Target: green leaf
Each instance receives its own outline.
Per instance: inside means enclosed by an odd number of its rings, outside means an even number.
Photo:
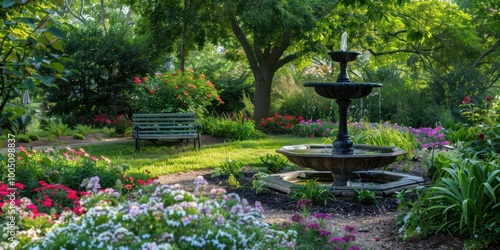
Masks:
[[[22,114],[21,120],[24,126],[26,126],[31,120],[32,119],[30,115],[26,114],[24,114],[23,116]]]
[[[64,70],[64,65],[58,62],[52,62],[51,65],[54,69],[55,70],[58,72],[63,72]]]
[[[51,33],[53,35],[60,38],[65,38],[65,36],[63,32],[55,27],[51,27],[46,30]]]
[[[24,17],[26,18],[20,18],[20,21],[29,25],[35,25],[35,22],[38,21],[37,19],[33,18],[28,18]]]
[[[63,47],[61,43],[57,41],[53,43],[52,42],[52,47],[57,50],[62,51],[63,51]]]
[[[4,0],[2,3],[2,8],[7,8],[15,4],[16,0]]]
[[[32,78],[27,78],[23,80],[23,83],[24,87],[25,87],[30,91],[34,92],[36,87],[34,81],[33,82]]]

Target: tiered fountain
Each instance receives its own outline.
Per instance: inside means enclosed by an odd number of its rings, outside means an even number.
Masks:
[[[373,191],[379,196],[384,197],[390,195],[403,188],[417,187],[423,183],[423,178],[404,174],[372,170],[386,166],[393,163],[397,156],[407,153],[404,150],[390,146],[376,146],[357,144],[353,144],[348,133],[347,122],[348,108],[353,99],[363,98],[370,94],[374,87],[382,87],[381,83],[351,83],[347,73],[348,62],[354,61],[360,53],[353,51],[347,51],[347,34],[343,32],[340,51],[333,51],[328,53],[334,62],[339,62],[341,67],[337,82],[331,83],[313,82],[304,84],[308,87],[314,87],[316,92],[325,98],[335,99],[339,107],[339,131],[332,145],[316,144],[285,146],[276,151],[285,155],[290,162],[303,167],[310,168],[317,171],[296,171],[271,175],[263,180],[268,187],[288,193],[294,188],[300,188],[300,183],[312,179],[316,179],[318,183],[328,183],[330,190],[336,197],[356,195],[355,188],[360,188]]]

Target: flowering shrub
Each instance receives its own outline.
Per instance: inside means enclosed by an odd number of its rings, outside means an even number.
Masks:
[[[315,121],[309,119],[308,121],[300,120],[300,123],[293,127],[293,133],[300,136],[307,137],[327,137],[331,135],[334,131],[338,130],[338,123],[326,122],[319,119]]]
[[[262,132],[269,133],[291,133],[293,127],[299,123],[299,122],[304,119],[300,116],[291,116],[275,114],[273,117],[270,117],[266,119],[262,118],[260,123],[258,127]]]
[[[423,127],[416,129],[409,126],[408,130],[416,139],[418,144],[419,149],[432,148],[441,148],[446,145],[448,145],[451,143],[445,139],[444,128],[439,126],[435,128]]]
[[[225,103],[220,98],[214,84],[205,78],[204,74],[196,74],[192,70],[175,73],[168,72],[164,73],[159,73],[141,78],[142,77],[135,77],[134,81],[136,88],[132,97],[135,102],[135,108],[136,112],[150,113],[165,112],[192,112],[196,113],[198,117],[202,117],[207,112],[206,107],[215,104],[221,104]]]
[[[85,216],[78,218],[74,216],[64,216],[67,220],[62,222],[43,237],[28,243],[25,247],[32,249],[40,248],[49,249],[73,249],[80,248],[93,249],[126,247],[133,249],[262,249],[289,248],[293,247],[297,234],[294,230],[283,231],[270,228],[268,224],[262,221],[262,208],[258,202],[253,207],[244,199],[235,194],[226,194],[218,191],[215,199],[200,199],[185,191],[170,186],[153,183],[140,188],[131,195],[136,200],[128,200],[115,206],[110,205],[106,200],[101,200],[99,204],[89,209]]]
[[[61,184],[48,184],[43,181],[39,181],[40,187],[33,189],[31,193],[34,193],[32,200],[36,206],[38,211],[49,214],[54,213],[56,219],[61,214],[63,210],[69,209],[78,215],[83,214],[83,209],[80,205],[80,198],[77,191],[71,189]]]
[[[61,150],[55,150],[50,148],[46,150],[30,150],[20,147],[20,151],[16,156],[16,180],[25,185],[25,190],[20,190],[21,195],[30,198],[33,193],[29,192],[39,185],[39,181],[43,181],[47,183],[59,183],[77,191],[81,190],[80,185],[84,179],[96,176],[100,177],[103,188],[114,186],[117,179],[121,179],[124,172],[129,166],[123,165],[118,165],[112,164],[110,160],[104,156],[98,157],[90,155],[81,148],[77,150],[69,148]],[[6,165],[7,158],[0,159],[0,172],[7,172]]]
[[[295,249],[348,249],[350,250],[361,249],[360,247],[355,245],[356,236],[358,233],[353,226],[346,226],[340,231],[333,227],[331,223],[329,223],[330,215],[322,213],[318,213],[311,216],[308,209],[313,203],[307,199],[302,199],[297,202],[297,208],[302,212],[294,214],[290,219],[290,222],[285,222],[280,226],[286,230],[291,230],[295,231],[301,236],[297,238]]]
[[[111,115],[105,114],[99,114],[94,117],[94,118],[90,124],[90,126],[95,127],[102,128],[104,127],[115,128],[116,133],[126,135],[131,129],[132,121],[125,116],[126,115],[120,114],[115,117]]]
[[[464,148],[468,150],[470,154],[476,154],[486,158],[491,155],[498,155],[500,152],[500,125],[499,121],[500,113],[500,96],[494,97],[496,98],[486,97],[485,107],[479,107],[470,102],[470,97],[466,96],[460,105],[461,109],[460,113],[466,122],[463,127],[466,128],[466,137],[475,139],[465,142]]]

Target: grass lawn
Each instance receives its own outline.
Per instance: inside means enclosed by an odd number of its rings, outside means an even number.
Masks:
[[[149,177],[159,176],[170,173],[181,172],[203,169],[213,169],[221,165],[226,160],[230,159],[234,161],[238,161],[253,168],[262,165],[260,157],[270,154],[277,154],[275,151],[281,147],[286,145],[322,143],[322,138],[307,138],[288,135],[281,135],[277,136],[271,136],[266,139],[239,141],[203,146],[201,150],[193,150],[192,144],[179,148],[163,146],[161,147],[148,143],[143,142],[140,153],[135,152],[134,142],[126,142],[101,145],[97,144],[82,147],[90,154],[96,156],[103,156],[107,157],[116,164],[126,164],[130,166],[127,174],[135,176],[141,176],[145,174],[146,170],[150,171]]]

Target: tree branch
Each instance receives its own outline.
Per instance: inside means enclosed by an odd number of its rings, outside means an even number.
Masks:
[[[488,55],[492,53],[499,47],[500,47],[500,38],[492,47],[481,54],[478,59],[474,62],[473,67],[474,68],[475,68],[479,65],[481,60],[483,59]]]
[[[258,70],[259,64],[258,66],[258,61],[257,61],[253,50],[251,45],[243,32],[238,24],[238,22],[236,16],[232,12],[229,17],[232,29],[236,37],[241,44],[249,62],[249,64],[253,72],[256,73]]]
[[[69,2],[68,4],[68,0],[64,0],[66,1],[64,3],[65,7],[71,15],[81,22],[85,22],[87,21],[83,18],[82,11],[83,13],[83,8],[84,0],[81,0],[81,4],[80,15],[82,16],[78,16],[76,13],[75,14],[71,8]]]

